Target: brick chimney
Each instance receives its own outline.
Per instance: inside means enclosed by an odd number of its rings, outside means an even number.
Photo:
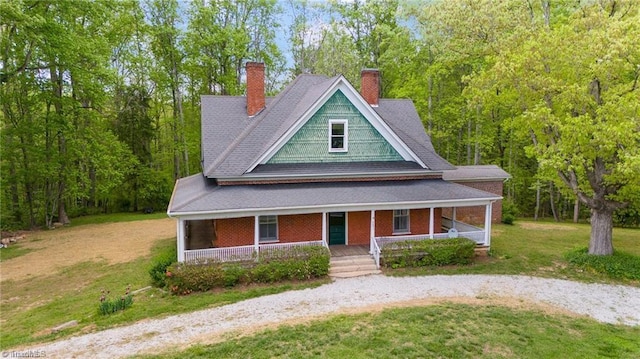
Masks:
[[[253,116],[260,112],[265,106],[265,67],[264,63],[254,62],[246,62],[246,76],[247,86],[246,90],[247,110],[248,116]]]
[[[380,94],[379,73],[379,69],[363,69],[361,72],[361,94],[368,103],[373,106],[378,106],[379,94]]]

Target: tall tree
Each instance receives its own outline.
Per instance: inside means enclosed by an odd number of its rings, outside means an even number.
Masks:
[[[478,84],[490,82],[513,91],[517,94],[511,103],[522,110],[522,115],[516,118],[516,127],[526,132],[533,144],[526,150],[536,158],[542,170],[555,172],[560,182],[572,190],[580,201],[591,210],[591,235],[588,253],[599,255],[613,254],[612,231],[612,216],[614,211],[640,198],[640,183],[637,178],[640,171],[640,10],[637,1],[612,1],[586,3],[567,18],[556,21],[549,18],[554,9],[544,6],[533,31],[523,32],[524,38],[502,49],[495,64],[476,80]]]
[[[182,23],[179,11],[179,4],[177,0],[149,0],[148,9],[152,35],[151,48],[155,56],[160,71],[155,71],[153,75],[156,83],[161,90],[166,90],[170,92],[172,115],[171,130],[173,138],[173,172],[174,180],[190,174],[189,163],[189,156],[185,133],[185,123],[183,107],[183,72],[184,50],[180,47],[181,39],[183,35],[181,29]]]

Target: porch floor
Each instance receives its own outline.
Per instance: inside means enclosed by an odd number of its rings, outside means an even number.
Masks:
[[[332,257],[340,257],[362,255],[369,255],[369,245],[330,245],[329,247]]]

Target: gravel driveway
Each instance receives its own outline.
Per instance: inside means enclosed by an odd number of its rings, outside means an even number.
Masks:
[[[243,331],[247,332],[284,322],[302,322],[332,314],[358,312],[380,309],[384,307],[425,303],[443,298],[460,298],[477,301],[540,303],[541,307],[554,307],[559,311],[588,316],[602,322],[640,326],[640,288],[612,285],[579,283],[563,280],[518,276],[476,275],[408,277],[399,278],[374,275],[339,280],[313,289],[293,291],[246,300],[238,303],[160,319],[146,320],[131,325],[74,337],[43,345],[26,349],[42,351],[49,358],[71,358],[75,357],[110,358],[123,357],[141,353],[156,353],[169,348],[185,347],[191,344],[212,342],[222,339],[222,335],[231,331]]]

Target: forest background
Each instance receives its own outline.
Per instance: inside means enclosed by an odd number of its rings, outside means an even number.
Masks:
[[[640,32],[639,1],[462,0],[401,2],[393,0],[307,2],[298,0],[196,0],[188,3],[171,0],[115,1],[0,1],[1,200],[0,223],[3,229],[46,227],[86,214],[148,210],[164,211],[176,179],[200,172],[200,95],[243,95],[245,62],[258,61],[266,63],[268,94],[274,95],[299,73],[342,74],[358,88],[361,68],[378,68],[381,72],[383,98],[412,98],[438,153],[455,165],[497,164],[513,176],[505,184],[505,206],[523,216],[594,221],[593,209],[611,214],[616,225],[640,225]]]

